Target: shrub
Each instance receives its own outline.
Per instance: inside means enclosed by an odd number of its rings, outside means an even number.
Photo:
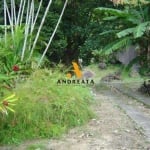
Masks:
[[[90,109],[89,104],[91,101],[91,96],[88,88],[83,86],[58,86],[56,81],[62,77],[62,73],[55,71],[45,70],[41,70],[35,71],[25,83],[19,83],[14,91],[19,98],[15,107],[16,112],[15,115],[11,114],[6,118],[0,120],[0,142],[5,143],[17,143],[25,139],[58,137],[68,129],[75,126],[80,125],[92,118],[93,114]]]

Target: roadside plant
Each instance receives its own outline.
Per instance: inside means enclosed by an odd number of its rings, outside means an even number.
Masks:
[[[0,38],[0,66],[1,64],[0,73],[0,82],[2,82],[6,84],[11,87],[13,87],[14,81],[19,76],[28,72],[29,75],[31,68],[28,64],[30,64],[26,62],[28,61],[21,62],[20,58],[21,48],[23,44],[24,35],[23,30],[21,27],[19,27],[14,31],[14,35],[15,39],[14,41],[10,33],[7,33],[7,41],[5,44],[5,38],[3,37]],[[27,58],[28,54],[27,52],[26,55],[26,61],[28,57]]]
[[[105,55],[109,55],[125,47],[132,45],[137,45],[139,55],[137,59],[136,57],[136,63],[138,60],[142,68],[145,67],[149,73],[150,67],[149,69],[150,64],[150,19],[149,15],[150,11],[150,5],[149,0],[144,1],[148,3],[139,2],[134,5],[128,5],[130,4],[123,5],[124,9],[115,8],[117,9],[100,7],[95,9],[94,14],[98,17],[104,20],[101,22],[110,23],[110,21],[114,23],[114,28],[109,30],[102,33],[100,34],[103,36],[105,35],[108,39],[113,33],[114,35],[114,36],[113,40],[110,40],[107,45],[103,48],[103,52]],[[115,34],[114,33],[115,30]]]
[[[47,6],[44,12],[42,19],[40,20],[40,24],[39,26],[36,23],[40,13],[42,7],[43,1],[44,0],[40,0],[40,2],[32,0],[20,0],[20,2],[18,6],[18,11],[17,13],[16,7],[15,0],[11,0],[10,3],[10,7],[8,4],[7,0],[3,0],[4,12],[4,30],[5,44],[9,43],[8,42],[7,36],[10,32],[13,41],[12,42],[14,45],[15,47],[17,41],[15,36],[17,28],[21,28],[23,29],[23,33],[22,40],[19,50],[19,59],[22,63],[23,62],[28,59],[29,60],[31,60],[34,56],[35,50],[37,54],[36,47],[37,43],[42,29],[44,24],[51,5],[52,4],[52,0],[49,0],[47,4]],[[40,58],[37,63],[37,67],[40,67],[42,64],[45,58],[45,56],[51,44],[55,34],[61,21],[63,15],[68,2],[68,0],[65,0],[65,2],[58,20],[53,31],[51,36],[50,34],[50,37],[46,46],[40,57]],[[38,2],[38,8],[36,7],[35,9],[35,4],[37,4]],[[37,25],[38,26],[38,30],[37,31],[34,29],[37,29]],[[8,31],[8,25],[10,29]],[[26,57],[27,55],[27,59]]]
[[[15,111],[12,107],[17,104],[14,103],[19,99],[17,99],[15,94],[12,94],[12,95],[2,98],[1,97],[0,104],[0,113],[3,115],[8,115],[8,111],[9,111],[14,113]]]
[[[46,138],[59,137],[70,128],[81,125],[85,123],[94,116],[94,115],[89,105],[92,103],[92,96],[89,88],[85,86],[58,86],[57,81],[58,79],[66,77],[66,73],[64,74],[59,70],[38,69],[29,77],[25,83],[17,84],[16,88],[13,90],[19,99],[16,106],[12,107],[16,111],[15,114],[10,114],[5,118],[1,121],[0,128],[0,143],[16,143],[16,141],[22,141],[26,139],[37,138]],[[12,99],[11,101],[7,98],[2,100],[1,105],[2,105],[3,101],[6,106],[8,101],[15,103]],[[9,107],[10,102],[7,106]],[[4,100],[7,100],[6,103]]]

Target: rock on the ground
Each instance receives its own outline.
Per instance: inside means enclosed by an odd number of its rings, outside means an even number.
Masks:
[[[129,76],[134,78],[135,77],[140,77],[140,75],[138,69],[138,67],[137,69],[134,65],[131,69],[131,71],[129,75],[131,75]]]
[[[110,81],[117,80],[121,80],[120,75],[121,74],[115,73],[113,74],[109,74],[101,79],[101,81],[112,82]]]
[[[83,78],[89,79],[87,78],[93,78],[95,74],[91,71],[89,70],[84,70],[83,73]]]
[[[107,67],[106,63],[102,62],[98,64],[98,67],[101,69],[106,69]]]
[[[140,92],[144,94],[148,94],[150,97],[150,80],[146,81],[144,81],[144,82],[138,90]]]

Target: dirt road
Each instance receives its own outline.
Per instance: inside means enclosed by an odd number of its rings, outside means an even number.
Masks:
[[[36,150],[149,150],[150,148],[150,144],[148,141],[147,137],[143,134],[143,130],[134,122],[118,104],[114,98],[115,94],[116,91],[111,92],[110,89],[104,89],[106,88],[99,90],[96,92],[94,90],[95,101],[92,107],[92,108],[96,115],[96,117],[91,120],[90,120],[88,124],[81,127],[78,127],[69,131],[69,132],[60,139],[56,140],[44,140],[28,141],[18,147],[14,148],[0,148],[0,150]],[[124,98],[120,94],[120,99]],[[138,103],[136,107],[140,107]],[[146,112],[144,113],[148,113],[150,112]]]

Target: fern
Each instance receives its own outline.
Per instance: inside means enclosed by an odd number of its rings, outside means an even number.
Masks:
[[[127,46],[128,45],[132,44],[131,43],[131,41],[130,37],[127,37],[120,39],[113,42],[109,44],[105,47],[104,47],[103,51],[104,49],[104,54],[107,55],[109,55],[115,51]]]

